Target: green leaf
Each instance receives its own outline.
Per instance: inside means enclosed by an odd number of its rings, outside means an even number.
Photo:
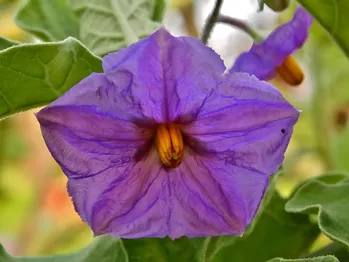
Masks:
[[[146,1],[142,0],[131,0],[127,1],[117,0],[69,0],[68,3],[80,18],[80,37],[83,42],[91,51],[100,56],[116,51],[121,48],[129,45],[147,36],[155,31],[160,25],[157,21],[162,17],[164,6],[163,0],[150,0]]]
[[[9,47],[19,44],[20,43],[11,40],[0,37],[0,51]]]
[[[212,262],[228,261],[241,262],[263,262],[278,256],[290,257],[293,258],[298,257],[306,252],[311,244],[318,235],[319,231],[316,225],[310,223],[307,215],[292,214],[285,212],[284,207],[286,200],[282,199],[276,191],[270,195],[270,199],[264,205],[252,227],[254,230],[248,230],[242,238],[223,237],[217,238],[215,251],[211,254]]]
[[[124,245],[129,255],[129,261],[135,261],[174,262],[183,261],[198,262],[205,261],[206,254],[209,250],[209,246],[210,238],[196,238],[190,239],[183,237],[174,241],[168,238],[162,239],[145,239],[123,240]]]
[[[285,207],[288,212],[300,213],[318,213],[318,220],[319,228],[329,237],[334,240],[349,246],[349,176],[343,175],[341,179],[337,179],[337,182],[327,179],[326,176],[313,179],[300,186],[293,196],[287,203]]]
[[[15,17],[15,21],[18,26],[27,31],[30,32],[39,38],[45,41],[60,41],[70,36],[77,38],[79,37],[79,22],[73,11],[69,9],[66,3],[66,0],[26,0],[22,6],[19,9]]]
[[[38,44],[25,44],[11,47],[0,52],[0,119],[18,112],[41,106],[50,103],[81,80],[93,72],[101,72],[101,60],[89,52],[80,42],[73,38],[69,38],[61,42]]]
[[[347,56],[349,56],[349,30],[347,30],[349,22],[349,15],[348,17],[349,9],[349,1],[337,0],[316,0],[318,1],[310,0],[298,0],[298,2],[314,16],[317,20],[329,33],[335,40],[342,49]]]
[[[6,253],[5,249],[2,247],[1,242],[0,245],[0,261],[5,261],[3,262],[11,261],[11,260],[10,256]]]
[[[336,257],[332,256],[323,256],[321,257],[310,258],[300,259],[289,259],[277,258],[267,261],[270,262],[339,262],[339,261]]]

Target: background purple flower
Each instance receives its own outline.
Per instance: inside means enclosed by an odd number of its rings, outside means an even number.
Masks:
[[[245,72],[255,76],[261,80],[267,80],[275,76],[276,72],[275,69],[283,63],[287,57],[302,46],[308,37],[310,27],[312,22],[312,18],[304,8],[298,7],[295,12],[292,20],[278,27],[261,43],[254,43],[249,51],[243,53],[238,57],[230,71],[230,73],[237,72]]]
[[[163,28],[151,36],[115,53],[110,54],[103,59],[104,74],[92,74],[50,105],[42,110],[37,115],[48,148],[68,178],[68,191],[81,218],[90,225],[96,235],[107,234],[127,238],[150,237],[210,236],[228,234],[241,235],[255,215],[268,183],[269,175],[276,172],[281,163],[299,113],[295,108],[290,105],[274,87],[247,74],[235,73],[224,75],[225,67],[218,55],[198,40],[190,37],[173,37]],[[182,163],[176,168],[169,168],[161,162],[156,148],[155,137],[159,124],[167,125],[174,122],[182,134],[184,143]]]

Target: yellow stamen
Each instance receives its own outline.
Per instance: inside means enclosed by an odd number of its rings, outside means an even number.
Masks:
[[[184,148],[181,132],[176,124],[172,123],[168,125],[160,124],[157,128],[156,137],[156,141],[157,149],[160,159],[162,163],[171,168],[175,168],[180,165],[183,157],[183,146]]]
[[[286,58],[280,66],[276,68],[276,71],[284,81],[290,85],[296,86],[297,85],[301,84],[304,78],[304,74],[301,68],[293,57],[289,55]]]

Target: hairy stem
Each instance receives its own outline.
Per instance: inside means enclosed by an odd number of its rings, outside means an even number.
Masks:
[[[209,16],[204,27],[201,39],[204,44],[207,44],[209,38],[219,15],[221,7],[223,3],[223,0],[216,0],[216,2],[213,10]]]

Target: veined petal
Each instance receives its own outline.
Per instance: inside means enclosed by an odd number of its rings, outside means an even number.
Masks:
[[[142,160],[118,168],[116,167],[106,171],[95,177],[92,177],[81,180],[69,180],[68,185],[68,190],[73,200],[76,209],[85,220],[89,224],[95,235],[109,234],[118,237],[128,238],[151,237],[164,237],[169,234],[168,221],[171,206],[167,204],[167,199],[162,188],[163,181],[166,179],[167,173],[163,168],[157,155],[155,149],[151,149]]]
[[[51,153],[56,160],[62,167],[69,178],[81,178],[98,174],[102,171],[114,165],[121,165],[125,162],[132,161],[138,149],[145,145],[152,136],[152,130],[148,128],[150,123],[142,114],[135,105],[123,98],[119,93],[119,91],[110,84],[102,74],[92,74],[70,90],[50,105],[40,111],[37,115],[45,141]]]
[[[224,154],[213,154],[199,155],[195,152],[188,150],[185,159],[181,166],[173,171],[176,174],[168,174],[169,184],[172,186],[170,198],[171,207],[170,238],[177,238],[184,235],[194,237],[225,235],[241,235],[252,220],[258,208],[269,181],[268,176],[261,174],[257,171],[237,166],[226,160]]]
[[[104,190],[106,185],[113,179],[119,179],[122,175],[122,170],[138,161],[142,161],[143,150],[151,136],[148,131],[141,128],[137,128],[131,123],[119,120],[104,114],[96,113],[95,109],[90,107],[60,107],[48,108],[40,112],[38,118],[41,125],[41,129],[47,145],[52,155],[59,164],[68,178],[68,185],[75,184],[79,185],[84,189],[88,191],[83,200],[79,198],[83,193],[76,193],[75,190],[68,190],[72,197],[76,210],[84,221],[90,223],[90,213],[100,193]],[[90,188],[83,187],[87,182]]]
[[[206,47],[198,40],[184,37],[176,38],[170,35],[164,28],[153,35],[117,53],[111,54],[104,58],[104,74],[92,74],[37,114],[45,141],[50,151],[68,178],[68,190],[73,200],[74,205],[81,218],[88,223],[96,234],[110,234],[129,238],[140,237],[163,237],[171,234],[171,199],[172,186],[168,184],[168,176],[171,171],[162,165],[155,149],[151,147],[154,136],[154,125],[159,122],[164,123],[174,120],[188,121],[196,116],[207,96],[215,86],[218,78],[225,70],[223,62],[212,50]]]
[[[261,80],[266,80],[274,76],[276,67],[280,66],[287,56],[291,54],[302,46],[308,37],[310,27],[312,22],[312,18],[305,9],[299,6],[296,10],[292,20],[278,27],[261,43],[254,43],[250,50],[241,54],[237,59],[229,72],[231,73],[236,72],[245,72],[255,76]]]
[[[275,171],[281,163],[294,124],[298,118],[299,112],[289,104],[274,87],[246,74],[233,74],[222,76],[225,69],[223,63],[215,53],[197,40],[185,37],[175,38],[162,28],[157,33],[117,53],[104,57],[104,74],[92,74],[37,114],[45,141],[51,153],[68,177],[68,189],[78,213],[90,226],[96,235],[107,234],[127,238],[152,237],[209,236],[225,234],[241,234],[252,220],[266,188],[269,175]],[[176,168],[168,168],[162,165],[154,145],[155,131],[159,123],[168,126],[173,120],[183,134],[184,153],[181,165]]]
[[[127,92],[127,96],[138,103],[142,111],[147,117],[152,118],[157,122],[162,123],[167,123],[176,120],[180,117],[185,120],[189,121],[194,117],[209,92],[215,85],[212,76],[221,75],[225,70],[224,64],[217,54],[211,49],[205,46],[197,39],[190,37],[174,37],[163,28],[161,28],[151,36],[115,53],[112,53],[103,58],[103,68],[109,80],[117,87],[119,86],[120,77],[128,77],[129,81]]]
[[[97,113],[94,108],[87,106],[81,106],[77,107],[69,106],[63,106],[61,107],[47,108],[41,111],[38,116],[43,136],[48,147],[55,160],[59,163],[69,178],[78,179],[97,175],[101,172],[113,166],[123,165],[129,162],[133,162],[138,149],[146,144],[151,137],[152,133],[129,122],[119,120],[105,114]]]
[[[255,215],[268,182],[268,177],[255,171],[236,166],[217,155],[199,156],[187,147],[186,156],[182,165],[175,169],[168,169],[163,167],[153,149],[142,161],[118,170],[122,175],[117,178],[113,177],[113,171],[109,170],[97,177],[84,179],[83,181],[69,180],[68,189],[73,198],[77,210],[81,213],[87,215],[86,220],[90,225],[96,235],[107,234],[124,238],[159,237],[169,236],[173,239],[183,236],[194,237],[224,235],[238,235],[242,234]],[[96,184],[100,185],[97,189]]]
[[[53,109],[57,107],[68,106],[78,107],[81,106],[89,106],[95,108],[96,112],[109,115],[120,120],[128,122],[141,122],[144,124],[153,124],[153,120],[146,117],[143,113],[138,103],[127,95],[128,89],[130,84],[127,77],[120,75],[117,89],[109,80],[108,80],[104,74],[92,73],[49,105],[43,110],[38,113],[38,119],[49,108]]]
[[[255,78],[243,73],[235,73],[226,77],[218,87],[206,101],[196,120],[188,125],[183,126],[183,132],[191,138],[187,139],[198,152],[223,154],[226,161],[231,161],[236,166],[257,171],[263,174],[269,175],[277,171],[283,160],[285,151],[293,131],[293,127],[299,116],[299,112],[283,98],[280,92],[266,82],[262,82]]]

